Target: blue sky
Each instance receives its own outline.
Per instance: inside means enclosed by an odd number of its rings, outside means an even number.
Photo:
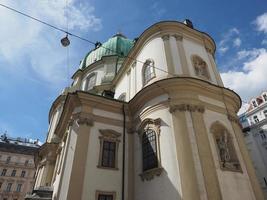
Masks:
[[[119,31],[123,32],[127,37],[132,38],[138,37],[146,28],[156,22],[163,20],[176,20],[181,21],[186,18],[191,19],[197,29],[208,33],[213,37],[217,45],[216,59],[226,87],[230,87],[239,93],[242,98],[247,102],[252,96],[259,95],[261,91],[267,90],[267,81],[265,80],[267,72],[267,3],[263,0],[252,0],[221,1],[207,0],[203,1],[189,0],[129,1],[123,0],[104,1],[94,0],[88,1],[68,0],[68,12],[64,11],[66,0],[27,0],[23,1],[11,0],[0,0],[1,4],[7,5],[62,28],[66,28],[66,14],[68,17],[69,31],[94,41],[104,41]],[[67,49],[60,46],[60,40],[64,34],[8,10],[0,6],[0,121],[0,134],[6,131],[9,135],[45,140],[48,127],[48,112],[53,101],[64,88],[71,83],[70,77],[78,68],[79,62],[92,47],[89,43],[70,37],[71,43],[69,50],[69,59],[67,59]]]

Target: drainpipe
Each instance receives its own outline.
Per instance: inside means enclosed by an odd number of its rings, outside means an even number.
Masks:
[[[121,193],[122,197],[121,200],[124,200],[124,196],[125,190],[124,192],[125,188],[124,189],[125,181],[125,136],[126,120],[125,111],[125,107],[124,102],[122,106],[123,118],[123,142],[122,140],[123,145],[122,160],[122,189]]]

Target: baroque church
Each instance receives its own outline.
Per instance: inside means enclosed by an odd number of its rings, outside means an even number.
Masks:
[[[82,200],[220,200],[263,200],[264,198],[243,140],[242,131],[236,114],[241,105],[241,98],[233,91],[224,87],[214,59],[216,47],[214,41],[209,35],[194,28],[191,20],[186,20],[182,23],[175,21],[163,21],[150,26],[137,38],[132,40],[119,33],[110,38],[103,44],[99,43],[85,56],[77,70],[72,77],[73,83],[62,92],[52,104],[49,114],[49,129],[46,141],[40,148],[37,164],[36,180],[33,193],[25,199]]]

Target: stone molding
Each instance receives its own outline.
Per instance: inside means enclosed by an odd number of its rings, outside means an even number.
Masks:
[[[148,180],[147,181],[153,180],[152,179],[156,176],[160,176],[163,171],[163,168],[159,167],[160,168],[156,168],[149,170],[145,171],[139,175],[141,177],[142,181]]]
[[[181,35],[176,34],[172,36],[177,40],[175,41],[182,41],[183,40],[183,36]]]
[[[80,126],[81,125],[93,126],[94,120],[93,121],[93,116],[90,114],[79,113],[72,115],[70,122],[70,125],[74,124],[72,123],[74,122],[78,122],[76,123]]]
[[[178,105],[174,105],[170,106],[170,110],[169,108],[170,113],[173,113],[177,111],[182,112],[187,112],[185,111],[192,112],[197,112],[204,113],[205,109],[206,108],[202,105],[198,105],[186,104],[180,104]]]

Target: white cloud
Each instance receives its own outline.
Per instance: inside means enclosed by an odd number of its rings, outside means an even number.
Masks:
[[[264,49],[255,49],[253,50],[243,51],[240,55],[242,54],[242,56],[245,60],[242,65],[242,69],[239,71],[229,71],[221,74],[225,86],[230,88],[234,90],[241,96],[244,101],[248,102],[252,96],[256,96],[261,93],[262,90],[267,90],[267,83],[266,79],[267,67],[267,51]]]
[[[64,34],[23,16],[6,9],[0,6],[0,23],[2,28],[0,34],[0,55],[7,64],[8,65],[4,66],[6,70],[13,70],[14,72],[30,79],[38,79],[55,84],[61,84],[65,81],[67,72],[66,49],[62,48],[59,41]],[[14,8],[49,23],[64,29],[66,29],[66,20],[68,16],[68,25],[70,31],[74,30],[75,33],[83,31],[96,31],[101,29],[101,19],[94,15],[94,6],[83,4],[77,4],[76,0],[68,0],[68,9],[65,11],[65,0],[42,0],[38,1],[34,0],[21,1],[11,0],[3,0],[1,3]]]
[[[265,39],[260,43],[263,45],[267,45],[267,39]]]
[[[234,38],[233,45],[235,47],[240,47],[242,42],[240,38],[236,38],[235,40]]]
[[[150,9],[152,10],[152,14],[155,15],[153,16],[158,18],[161,17],[166,13],[166,9],[161,5],[160,4],[158,1],[156,1],[151,5]]]
[[[263,33],[267,34],[267,12],[263,14],[259,16],[258,16],[254,22],[256,25],[257,30],[260,31],[265,32]]]
[[[219,43],[218,48],[220,54],[222,55],[227,52],[230,48],[230,46],[239,47],[241,46],[242,42],[239,36],[240,35],[240,31],[235,27],[234,27],[230,29],[225,33],[223,34],[222,39]]]

